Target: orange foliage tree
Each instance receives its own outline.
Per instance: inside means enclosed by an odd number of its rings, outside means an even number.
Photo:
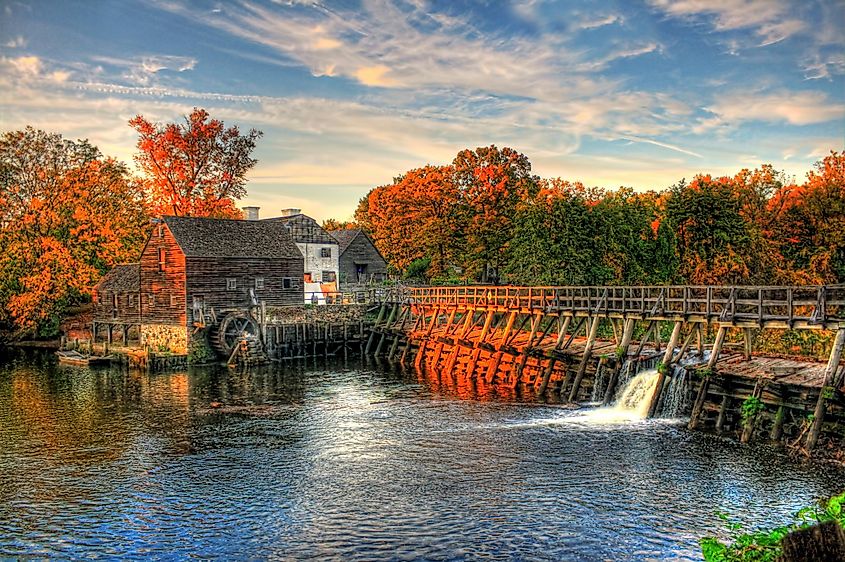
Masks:
[[[0,140],[0,262],[0,303],[3,322],[22,336],[49,336],[55,334],[61,314],[69,307],[87,300],[94,284],[113,264],[135,259],[143,242],[148,218],[142,186],[132,180],[125,165],[105,157],[86,141],[72,142],[30,127],[24,130],[5,133]]]
[[[140,115],[128,122],[139,134],[136,161],[149,180],[151,195],[151,210],[154,215],[201,216],[224,218],[242,218],[236,203],[245,193],[246,174],[258,162],[250,156],[262,132],[252,129],[243,136],[237,127],[225,128],[222,121],[211,119],[207,111],[195,108],[183,123],[154,124]]]
[[[808,173],[806,182],[801,185],[786,185],[781,187],[770,200],[769,207],[773,217],[772,231],[778,242],[780,251],[786,261],[783,274],[791,283],[833,283],[845,281],[845,152],[833,152],[815,165],[816,170]]]
[[[507,253],[513,230],[513,218],[520,202],[530,198],[538,192],[537,179],[531,173],[531,164],[526,156],[508,147],[499,149],[495,146],[460,151],[453,161],[454,181],[460,195],[460,212],[466,224],[465,241],[466,246],[462,264],[468,273],[486,283],[492,276],[498,280],[502,268],[507,260]]]
[[[428,166],[412,170],[395,180],[393,184],[377,188],[370,193],[367,204],[366,219],[371,229],[375,244],[389,262],[399,269],[404,270],[415,260],[429,258],[428,276],[441,276],[447,272],[459,244],[462,231],[456,213],[458,194],[452,179],[452,168],[448,166]]]

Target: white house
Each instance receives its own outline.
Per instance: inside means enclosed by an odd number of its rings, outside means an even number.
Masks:
[[[337,283],[339,272],[339,246],[337,241],[312,218],[301,213],[301,209],[283,209],[280,217],[264,219],[270,221],[279,221],[284,223],[304,258],[304,275],[306,283]]]

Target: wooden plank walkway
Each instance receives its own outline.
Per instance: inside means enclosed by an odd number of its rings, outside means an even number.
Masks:
[[[546,313],[611,318],[716,323],[731,327],[748,327],[802,329],[834,329],[845,324],[845,285],[824,286],[595,286],[535,287],[492,286],[438,287],[409,288],[407,298],[411,305],[428,308],[530,313],[541,310]]]

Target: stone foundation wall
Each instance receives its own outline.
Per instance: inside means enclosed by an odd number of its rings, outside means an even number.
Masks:
[[[285,324],[323,322],[334,324],[353,323],[357,322],[363,318],[368,305],[359,305],[354,305],[295,306],[267,308],[267,324]]]
[[[185,326],[180,326],[156,324],[141,325],[141,345],[149,348],[154,352],[167,351],[176,354],[187,354],[188,350],[188,330]]]

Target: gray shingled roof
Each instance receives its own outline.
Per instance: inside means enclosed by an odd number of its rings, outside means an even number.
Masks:
[[[114,266],[100,281],[97,285],[96,291],[107,291],[115,293],[137,293],[140,289],[140,266],[137,262],[132,264],[122,264]]]
[[[186,257],[252,258],[281,259],[302,259],[302,255],[283,224],[275,222],[191,217],[181,217],[167,216],[162,219],[172,233]]]
[[[330,231],[329,234],[339,243],[339,254],[342,255],[348,247],[362,231],[359,229],[350,229],[346,230],[342,230]]]
[[[264,219],[262,222],[275,223],[280,223],[286,225],[294,241],[298,243],[335,244],[336,240],[318,224],[316,220],[306,215],[300,213],[295,215]]]

